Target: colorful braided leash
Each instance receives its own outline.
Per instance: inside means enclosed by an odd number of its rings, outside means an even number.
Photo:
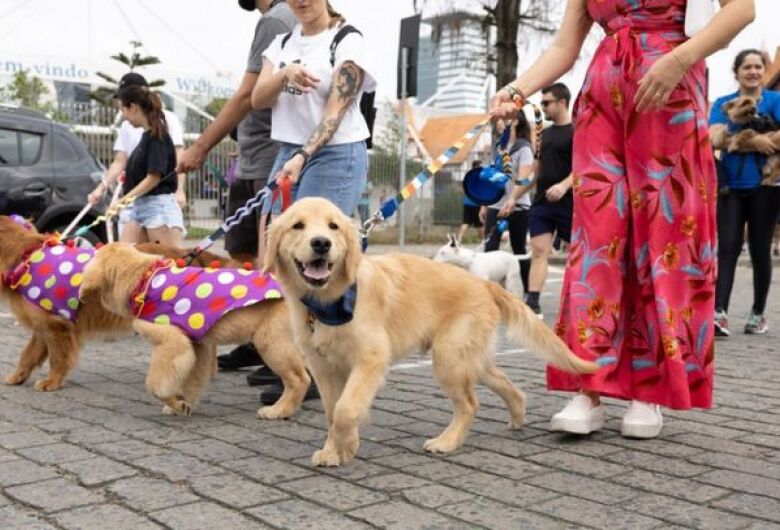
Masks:
[[[387,200],[380,207],[363,225],[359,230],[363,251],[367,248],[369,234],[375,227],[395,214],[401,204],[415,194],[426,182],[446,165],[463,147],[466,143],[479,135],[490,122],[491,118],[487,117],[474,126],[419,173],[394,197]],[[507,150],[508,148],[509,127],[507,126],[499,141],[501,162],[503,171],[511,174],[511,158]],[[543,126],[541,109],[533,104],[537,142],[535,155],[538,160],[541,134]],[[518,111],[528,104],[525,99],[514,93],[513,101]]]
[[[282,202],[282,210],[285,210],[291,202],[291,190],[292,184],[290,180],[285,178],[278,183],[276,178],[272,178],[268,185],[260,190],[231,216],[227,218],[219,228],[200,241],[185,257],[187,264],[191,264],[197,256],[209,248],[218,240],[223,237],[234,227],[239,224],[248,216],[257,210],[268,200],[272,205],[279,197]]]
[[[144,196],[142,195],[136,195],[119,199],[111,204],[104,214],[99,215],[90,224],[79,227],[70,238],[75,238],[82,237],[88,233],[90,229],[119,215],[121,211],[131,206],[137,198]],[[158,185],[167,179],[178,174],[176,169],[161,178]],[[64,239],[73,227],[69,226],[61,237]],[[86,213],[91,205],[87,205],[77,218],[83,217],[82,212]]]

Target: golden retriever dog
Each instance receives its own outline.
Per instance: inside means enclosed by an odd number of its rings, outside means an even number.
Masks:
[[[392,363],[411,353],[431,350],[435,377],[453,402],[454,414],[451,423],[438,437],[425,441],[424,448],[429,452],[448,453],[461,446],[478,410],[474,385],[480,381],[502,398],[509,410],[509,428],[521,428],[525,414],[525,396],[495,364],[492,353],[499,324],[505,322],[510,340],[524,343],[554,365],[572,373],[592,373],[597,365],[579,359],[522,301],[495,284],[480,279],[455,266],[407,254],[363,257],[353,222],[326,199],[305,198],[292,205],[270,228],[264,270],[274,269],[285,292],[285,300],[291,312],[293,334],[320,391],[328,424],[328,435],[323,448],[312,455],[314,465],[335,466],[351,461],[359,446],[358,425],[365,416]],[[313,315],[320,312],[317,302],[331,309],[340,307],[347,321],[336,325],[324,324]],[[349,321],[350,297],[344,293],[356,293],[353,313]]]
[[[93,338],[128,334],[131,330],[132,319],[104,311],[101,307],[97,298],[87,297],[77,310],[75,321],[71,321],[31,303],[15,289],[2,282],[0,294],[7,302],[11,311],[18,322],[31,332],[30,340],[20,354],[14,372],[5,376],[2,381],[10,385],[20,385],[27,381],[31,374],[48,359],[50,368],[47,376],[37,381],[34,388],[39,391],[55,391],[60,388],[68,374],[77,364],[78,355],[86,341]],[[24,226],[6,216],[0,216],[0,270],[7,273],[17,266],[32,251],[43,246],[49,236],[37,232],[31,224]],[[139,250],[152,252],[174,258],[184,257],[188,251],[166,247],[155,243],[147,243],[138,246]],[[195,260],[204,266],[214,261],[231,262],[214,254],[204,253]]]
[[[146,381],[147,390],[165,404],[163,414],[189,415],[197,402],[200,394],[214,373],[216,346],[253,342],[268,367],[282,379],[284,390],[279,400],[272,406],[259,408],[257,415],[262,418],[285,418],[291,416],[300,406],[310,383],[310,378],[294,345],[289,328],[289,316],[285,304],[277,299],[257,301],[222,314],[199,341],[194,341],[181,327],[136,319],[129,303],[137,287],[143,281],[154,287],[153,278],[160,277],[147,274],[159,264],[159,256],[141,253],[131,246],[121,243],[112,243],[99,250],[85,268],[80,293],[85,300],[97,298],[104,309],[133,321],[133,328],[151,343],[153,349]],[[217,278],[225,274],[237,277],[238,269],[199,269]]]

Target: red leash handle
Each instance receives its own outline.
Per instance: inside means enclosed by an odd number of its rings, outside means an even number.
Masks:
[[[274,181],[278,186],[272,191],[271,204],[274,204],[281,196],[282,208],[282,213],[292,204],[292,181],[288,176],[283,176],[281,171],[274,177]]]

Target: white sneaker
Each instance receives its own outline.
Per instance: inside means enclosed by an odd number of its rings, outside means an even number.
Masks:
[[[629,406],[622,420],[621,429],[622,436],[629,438],[648,439],[657,437],[660,433],[663,425],[663,418],[660,410],[660,406],[654,404],[633,400]]]
[[[577,434],[589,434],[602,428],[605,420],[605,410],[603,405],[594,406],[590,397],[583,394],[577,394],[561,411],[553,416],[551,420],[551,430],[558,432],[565,432]]]

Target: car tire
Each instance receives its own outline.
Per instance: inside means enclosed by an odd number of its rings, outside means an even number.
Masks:
[[[91,230],[87,231],[81,238],[85,241],[78,246],[86,247],[95,248],[101,241],[97,234]],[[50,231],[54,232],[61,233],[68,227],[63,225],[55,227]],[[51,230],[46,229],[47,232]]]

